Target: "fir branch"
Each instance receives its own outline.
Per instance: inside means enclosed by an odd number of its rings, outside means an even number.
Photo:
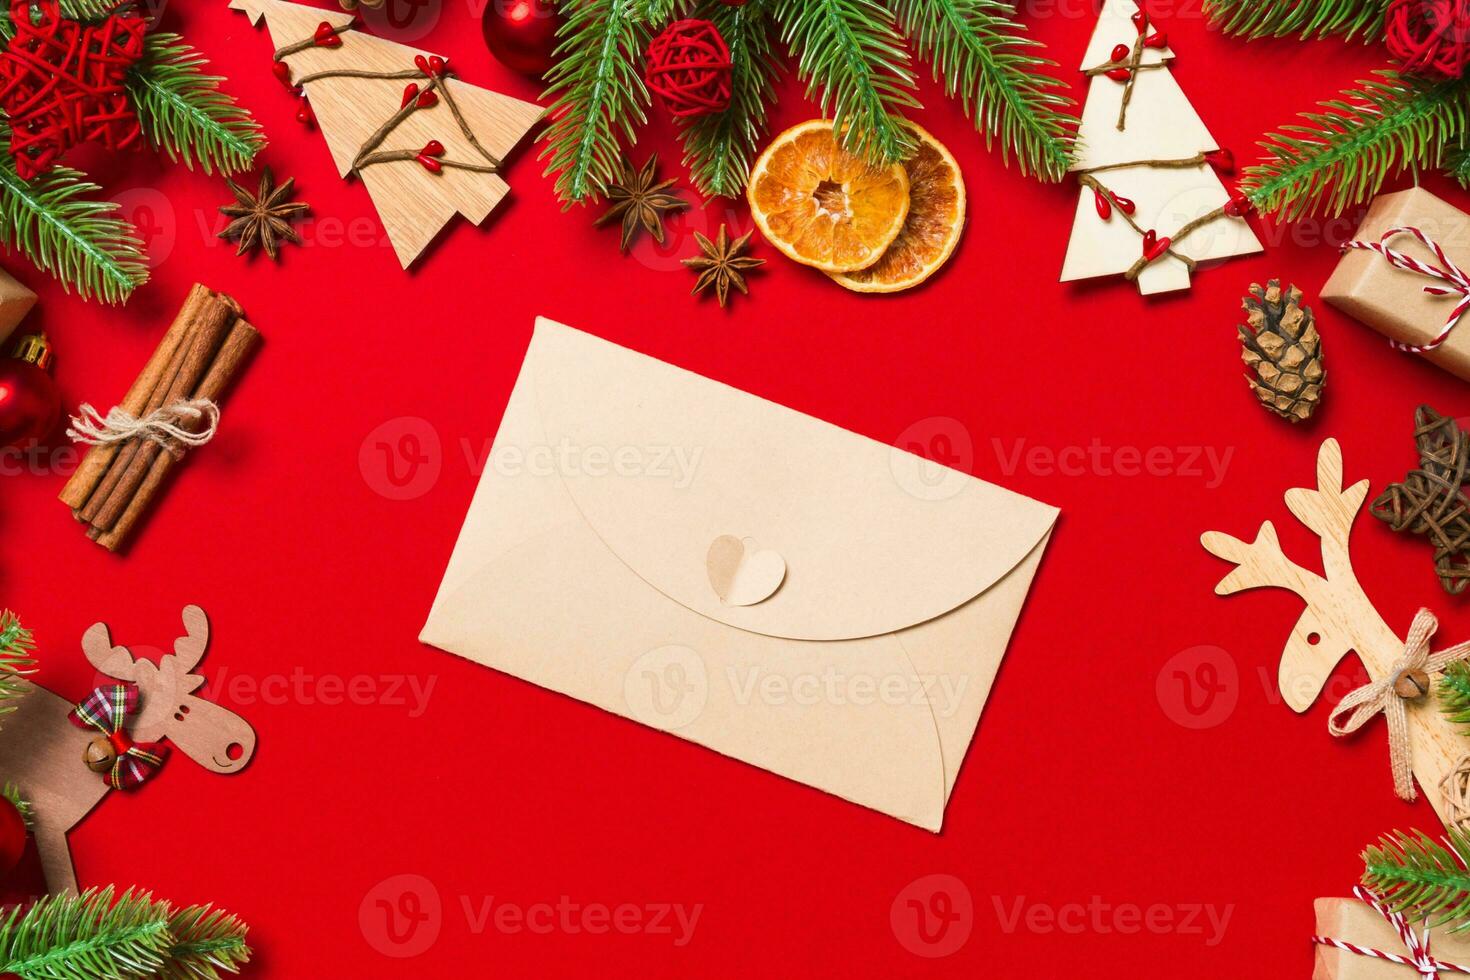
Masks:
[[[222,972],[235,973],[250,959],[251,950],[245,940],[247,926],[234,916],[208,906],[191,906],[172,914],[168,924],[173,943],[167,950],[167,962],[157,975],[160,980],[215,980]]]
[[[74,169],[58,166],[28,182],[19,177],[10,154],[0,152],[0,245],[20,251],[42,270],[58,278],[68,292],[75,288],[83,298],[99,297],[110,303],[124,302],[135,288],[148,280],[148,270],[134,228],[118,216],[118,205],[85,196],[101,189]],[[0,125],[0,145],[8,145],[10,133],[7,126]]]
[[[1456,661],[1447,665],[1438,683],[1438,707],[1453,723],[1470,725],[1470,664],[1463,661]]]
[[[18,787],[11,783],[6,783],[0,790],[0,797],[2,797],[15,807],[27,829],[33,828],[33,811],[30,803],[22,797]]]
[[[1042,43],[1023,34],[1012,4],[1000,0],[898,0],[893,4],[900,27],[912,41],[919,56],[932,62],[934,80],[943,79],[948,98],[959,93],[964,109],[986,138],[987,148],[999,137],[1003,160],[1014,154],[1022,173],[1056,181],[1063,179],[1071,162],[1076,120],[1064,110],[1074,102],[1064,94],[1067,86],[1045,72],[1057,63],[1035,54]]]
[[[1447,144],[1460,140],[1467,130],[1467,83],[1459,80],[1432,82],[1386,70],[1378,72],[1380,79],[1360,81],[1360,89],[1343,92],[1345,98],[1319,103],[1327,112],[1302,112],[1303,124],[1288,124],[1259,143],[1272,158],[1248,169],[1240,186],[1262,212],[1282,211],[1287,218],[1295,218],[1320,207],[1333,215],[1374,196],[1388,177],[1409,167],[1438,168]]]
[[[1359,35],[1364,43],[1379,40],[1383,35],[1383,23],[1390,0],[1205,0],[1204,11],[1212,24],[1227,33],[1249,38],[1299,36],[1304,39],[1341,35],[1348,41]]]
[[[560,61],[546,74],[549,86],[542,98],[552,101],[549,111],[552,121],[539,138],[546,145],[538,157],[548,161],[545,174],[556,174],[555,189],[565,206],[584,202],[603,193],[605,186],[619,176],[621,155],[619,136],[633,144],[636,127],[644,121],[649,95],[640,74],[649,34],[638,13],[637,0],[583,0],[569,7],[569,16],[558,32]]]
[[[1445,840],[1448,848],[1421,831],[1395,832],[1382,838],[1380,846],[1369,846],[1362,855],[1366,866],[1361,883],[1378,894],[1393,911],[1403,912],[1414,920],[1430,916],[1435,926],[1457,921],[1454,932],[1470,928],[1470,836],[1457,827],[1451,827]]]
[[[680,131],[685,152],[684,159],[696,188],[705,196],[739,196],[746,183],[758,140],[766,128],[769,103],[773,97],[778,64],[772,53],[768,17],[760,0],[754,0],[742,6],[731,6],[718,0],[704,0],[695,15],[713,22],[729,47],[733,69],[731,103],[726,111],[693,118]]]
[[[90,889],[81,895],[46,895],[25,910],[14,906],[0,921],[0,973],[13,974],[25,980],[94,980],[98,978],[135,978],[152,976],[163,968],[172,938],[168,929],[168,905],[154,901],[148,893],[126,890],[114,902],[112,886],[100,890]]]
[[[1470,150],[1463,138],[1455,147],[1448,148],[1444,168],[1446,175],[1455,180],[1463,187],[1470,188]]]
[[[913,151],[915,137],[901,116],[903,108],[919,108],[910,58],[891,12],[873,0],[774,0],[774,14],[783,27],[782,39],[798,58],[797,76],[807,84],[808,97],[818,99],[823,116],[830,114],[845,148],[878,164],[894,164]]]
[[[30,655],[35,646],[31,632],[23,627],[16,616],[8,610],[0,611],[0,715],[13,711],[15,707],[3,705],[5,701],[23,694],[25,689],[18,679],[33,672],[37,661]]]
[[[208,60],[176,34],[162,33],[147,36],[144,56],[128,75],[128,94],[145,134],[156,148],[192,169],[196,160],[207,174],[217,168],[226,175],[247,170],[266,142],[259,124],[235,100],[218,88],[222,77],[205,74],[200,69]]]
[[[637,16],[650,26],[657,27],[669,21],[686,10],[689,5],[689,0],[636,0],[635,4]]]

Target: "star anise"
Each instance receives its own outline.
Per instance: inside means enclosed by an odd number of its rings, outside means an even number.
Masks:
[[[606,193],[611,207],[596,219],[595,226],[599,227],[621,218],[622,226],[620,250],[626,253],[639,228],[643,228],[660,244],[664,243],[665,233],[663,223],[665,215],[686,209],[690,203],[666,191],[676,180],[656,181],[657,155],[653,153],[641,169],[635,169],[627,158],[622,159],[623,173],[621,179],[608,185]]]
[[[290,222],[309,211],[308,203],[290,201],[294,188],[294,178],[289,178],[277,187],[270,168],[264,168],[257,191],[253,195],[231,180],[226,181],[238,203],[220,207],[220,212],[235,219],[217,237],[238,242],[237,256],[258,248],[263,249],[272,260],[277,260],[280,244],[283,240],[301,244],[301,239]]]
[[[764,264],[764,260],[745,255],[752,232],[748,232],[732,242],[728,238],[727,227],[721,224],[714,242],[696,231],[695,238],[702,251],[702,256],[683,260],[683,264],[699,273],[693,293],[697,294],[707,288],[713,287],[720,306],[724,308],[727,304],[730,287],[734,286],[741,294],[749,295],[744,273]]]

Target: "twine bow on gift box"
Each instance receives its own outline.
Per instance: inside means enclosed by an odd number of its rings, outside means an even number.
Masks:
[[[68,719],[79,728],[94,728],[105,736],[91,745],[85,758],[88,766],[102,772],[104,780],[115,789],[126,790],[140,785],[157,772],[168,755],[167,747],[158,743],[134,742],[125,729],[129,719],[138,709],[138,692],[135,686],[126,683],[95,688],[92,695],[77,705]]]
[[[1393,927],[1410,955],[1395,954],[1360,946],[1344,940],[1321,936],[1312,936],[1312,943],[1333,947],[1362,956],[1381,959],[1414,968],[1424,979],[1433,980],[1443,972],[1449,972],[1470,974],[1470,968],[1434,958],[1430,950],[1430,932],[1427,922],[1421,937],[1409,926],[1403,914],[1391,911],[1370,891],[1360,885],[1354,887],[1354,895],[1372,908]]]
[[[1425,293],[1436,296],[1457,295],[1461,297],[1449,315],[1443,328],[1437,336],[1424,345],[1412,345],[1390,340],[1391,346],[1406,352],[1423,353],[1435,350],[1444,343],[1470,306],[1470,277],[1451,260],[1441,245],[1414,226],[1397,226],[1384,232],[1377,242],[1354,240],[1343,243],[1341,250],[1357,249],[1369,251],[1382,256],[1394,267],[1444,282],[1444,286],[1427,285],[1422,288]],[[1432,252],[1441,265],[1437,266],[1423,262],[1390,247],[1388,243],[1400,234],[1410,234]]]
[[[1395,792],[1401,799],[1412,801],[1418,798],[1414,787],[1406,702],[1423,697],[1428,691],[1430,673],[1441,671],[1450,663],[1470,657],[1470,641],[1435,653],[1430,653],[1430,641],[1437,628],[1437,620],[1429,610],[1421,608],[1413,621],[1402,655],[1382,679],[1364,685],[1345,696],[1333,710],[1329,718],[1329,732],[1335,736],[1342,736],[1357,730],[1379,713],[1384,714],[1387,721]]]

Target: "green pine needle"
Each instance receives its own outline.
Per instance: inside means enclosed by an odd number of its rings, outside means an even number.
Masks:
[[[167,952],[167,962],[157,975],[162,980],[215,980],[222,972],[235,973],[250,959],[251,950],[245,940],[247,927],[234,916],[208,906],[191,906],[173,914],[168,923],[173,941]]]
[[[1444,168],[1446,175],[1455,180],[1463,187],[1470,188],[1470,148],[1462,143],[1449,149],[1447,153]]]
[[[7,609],[0,612],[0,715],[14,710],[14,705],[6,706],[3,702],[23,694],[25,689],[18,679],[33,672],[37,661],[30,655],[35,646],[31,632],[23,627],[16,616]]]
[[[1438,707],[1453,723],[1470,725],[1470,664],[1463,661],[1454,661],[1447,666],[1438,683]]]
[[[807,97],[818,100],[823,116],[830,115],[846,149],[881,165],[894,164],[912,153],[916,139],[902,117],[902,109],[921,107],[914,93],[915,81],[908,52],[892,13],[874,0],[774,0],[774,13],[783,28],[782,38],[798,59],[797,74],[807,85]]]
[[[113,902],[113,888],[90,889],[81,895],[44,896],[28,908],[14,907],[0,919],[0,973],[13,974],[25,980],[95,980],[102,977],[123,979],[155,976],[164,966],[172,938],[168,926],[168,906],[155,900],[146,892],[125,891]]]
[[[25,825],[29,829],[33,824],[33,811],[30,803],[22,797],[18,787],[11,783],[6,783],[0,790],[0,796],[11,803],[19,813]]]
[[[636,5],[637,16],[646,23],[656,27],[672,19],[678,14],[682,13],[689,5],[689,0],[637,0]]]
[[[0,244],[24,253],[37,267],[59,279],[68,292],[74,288],[84,298],[99,298],[111,303],[120,303],[149,278],[144,256],[134,228],[118,216],[118,205],[86,196],[101,189],[74,169],[58,166],[28,182],[20,178],[9,154],[0,153]],[[9,128],[0,124],[0,145],[9,144]]]
[[[200,69],[208,61],[176,34],[161,33],[147,36],[144,56],[129,74],[128,91],[143,130],[154,146],[192,169],[196,160],[207,174],[217,168],[227,175],[249,169],[257,153],[266,145],[260,125],[228,95],[219,90],[220,77],[203,73]]]
[[[558,33],[560,61],[548,72],[545,99],[550,101],[550,124],[539,137],[545,145],[538,158],[548,161],[545,174],[556,174],[555,191],[566,206],[596,198],[620,175],[620,136],[632,145],[650,98],[640,74],[649,34],[639,12],[638,0],[584,0],[567,6],[568,16]]]
[[[1429,917],[1434,927],[1455,921],[1454,932],[1470,928],[1470,836],[1457,827],[1449,830],[1444,846],[1421,831],[1393,833],[1382,838],[1380,846],[1369,846],[1362,855],[1366,865],[1361,884],[1377,893],[1393,911],[1403,912],[1413,920]]]
[[[746,183],[758,140],[766,128],[769,102],[773,99],[778,65],[772,53],[769,20],[761,0],[753,0],[742,6],[731,6],[718,0],[704,0],[694,15],[712,21],[729,47],[733,69],[731,102],[728,110],[691,119],[681,129],[686,164],[696,187],[704,196],[738,197]]]
[[[1360,35],[1364,43],[1382,38],[1385,13],[1390,0],[1205,0],[1204,10],[1213,25],[1228,33],[1252,38],[1298,36],[1304,39],[1341,35],[1348,40]]]
[[[1241,185],[1253,203],[1264,212],[1282,212],[1289,220],[1320,209],[1334,215],[1371,198],[1389,177],[1410,167],[1438,168],[1446,146],[1460,141],[1467,132],[1467,83],[1459,80],[1432,82],[1386,70],[1377,73],[1381,78],[1359,82],[1360,89],[1343,92],[1345,98],[1319,103],[1326,111],[1301,113],[1304,124],[1287,124],[1260,143],[1272,159],[1247,169]]]
[[[913,42],[920,57],[931,61],[935,80],[943,79],[947,97],[959,94],[965,111],[985,135],[988,148],[998,136],[1004,161],[1014,154],[1022,173],[1054,181],[1062,180],[1070,164],[1076,121],[1065,109],[1075,103],[1063,93],[1067,87],[1045,71],[1056,63],[1035,54],[1042,42],[1025,36],[1016,21],[1014,5],[1003,0],[896,0],[894,5],[899,25]]]

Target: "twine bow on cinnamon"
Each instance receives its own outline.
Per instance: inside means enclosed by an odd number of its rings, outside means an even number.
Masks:
[[[1356,249],[1370,251],[1380,255],[1394,267],[1443,282],[1443,286],[1427,285],[1422,288],[1425,293],[1437,296],[1456,295],[1461,298],[1449,315],[1443,328],[1437,336],[1423,345],[1412,345],[1390,340],[1390,344],[1397,349],[1413,353],[1423,353],[1435,350],[1444,343],[1470,306],[1470,277],[1451,260],[1442,246],[1415,226],[1397,226],[1384,232],[1377,242],[1355,240],[1344,242],[1340,250]],[[1440,264],[1436,266],[1416,259],[1388,246],[1391,240],[1401,234],[1411,235],[1432,252]]]
[[[1343,698],[1329,716],[1329,732],[1335,736],[1342,736],[1357,730],[1381,712],[1387,720],[1392,770],[1396,795],[1407,802],[1417,799],[1412,770],[1412,749],[1409,736],[1406,701],[1416,699],[1427,692],[1428,674],[1443,670],[1449,663],[1470,657],[1470,641],[1435,653],[1430,653],[1430,641],[1437,628],[1437,620],[1429,610],[1421,608],[1413,620],[1403,654],[1384,677],[1356,689]]]
[[[215,402],[207,398],[179,399],[138,418],[119,406],[114,406],[104,417],[89,403],[80,404],[78,416],[73,416],[65,434],[75,442],[91,445],[106,445],[140,439],[150,440],[176,454],[181,454],[184,448],[194,448],[207,444],[215,436],[220,418],[220,410]],[[181,423],[199,423],[202,419],[204,424],[197,432]]]
[[[1313,943],[1339,949],[1361,956],[1379,959],[1414,968],[1423,979],[1434,980],[1443,972],[1470,974],[1470,967],[1436,959],[1431,953],[1429,929],[1427,923],[1421,935],[1416,933],[1402,913],[1390,910],[1374,893],[1360,885],[1354,887],[1354,895],[1372,908],[1393,927],[1409,955],[1396,954],[1361,946],[1344,940],[1316,935],[1311,938]]]

